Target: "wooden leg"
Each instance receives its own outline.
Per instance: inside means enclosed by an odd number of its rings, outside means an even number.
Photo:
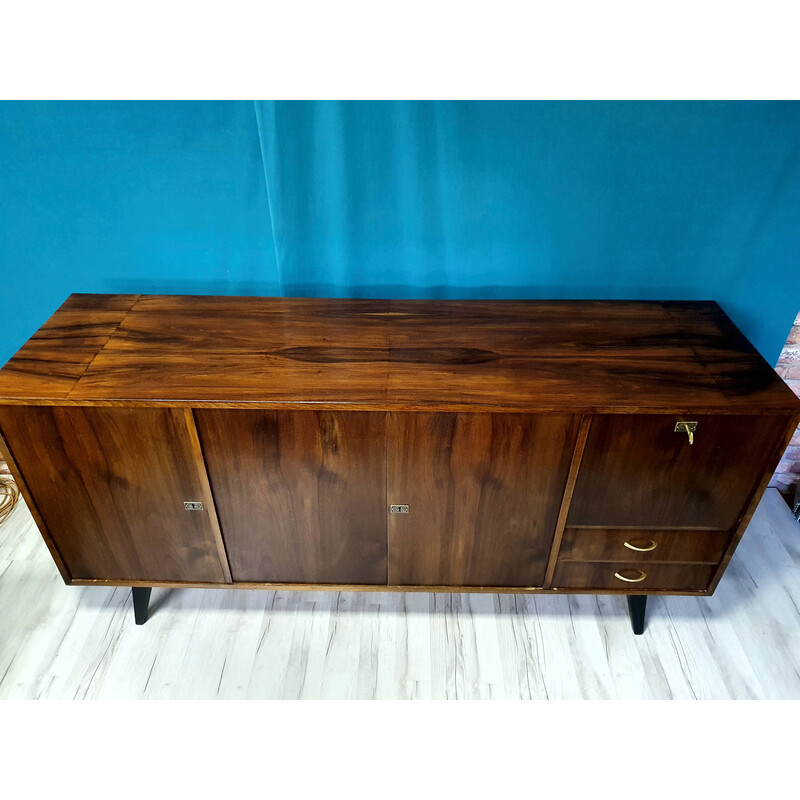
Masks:
[[[150,587],[133,587],[131,591],[133,600],[135,620],[137,625],[142,625],[146,622],[148,615],[148,607],[150,596],[152,591]]]
[[[647,595],[627,595],[629,613],[634,634],[640,635],[644,632],[645,622],[645,615]]]

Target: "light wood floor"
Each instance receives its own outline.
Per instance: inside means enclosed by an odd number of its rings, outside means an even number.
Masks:
[[[141,628],[134,625],[129,589],[65,587],[25,507],[21,504],[0,528],[0,698],[622,698],[800,698],[800,527],[776,491],[769,489],[715,595],[710,598],[649,598],[648,627],[643,637],[631,634],[624,598],[605,596],[419,594],[153,589],[150,620]]]

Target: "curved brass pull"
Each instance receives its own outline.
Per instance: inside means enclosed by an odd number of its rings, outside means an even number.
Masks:
[[[626,541],[624,542],[624,546],[632,550],[639,552],[648,552],[654,550],[659,544],[655,541],[651,539],[647,541],[649,541],[649,546],[644,547],[640,547],[635,545],[630,542]]]
[[[622,581],[634,583],[643,581],[647,576],[646,572],[639,571],[641,577],[635,578],[627,578],[622,575],[617,571],[613,576]]]

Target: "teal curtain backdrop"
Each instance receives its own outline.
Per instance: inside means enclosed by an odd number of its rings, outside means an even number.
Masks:
[[[6,102],[0,104],[0,364],[5,361],[71,292],[203,293],[302,296],[524,298],[716,299],[773,364],[800,307],[800,102]]]

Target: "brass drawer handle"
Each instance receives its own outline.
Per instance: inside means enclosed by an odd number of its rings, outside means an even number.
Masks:
[[[649,546],[644,547],[640,547],[635,545],[630,542],[626,541],[624,542],[624,546],[632,550],[639,552],[649,552],[655,549],[659,544],[655,541],[651,539],[647,541],[649,541]]]
[[[622,575],[618,572],[615,573],[614,576],[615,577],[622,581],[634,583],[643,581],[647,576],[646,572],[639,571],[641,577],[635,578],[627,578]]]

